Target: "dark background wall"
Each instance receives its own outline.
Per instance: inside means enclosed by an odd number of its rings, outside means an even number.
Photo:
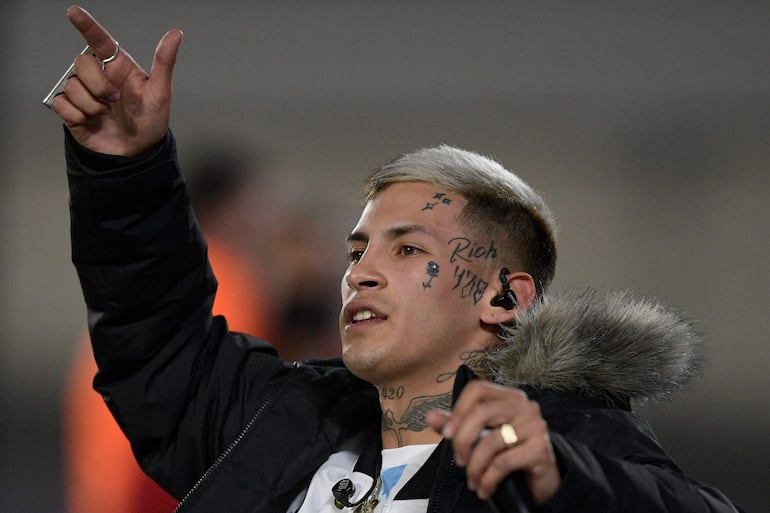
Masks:
[[[443,142],[492,154],[545,194],[561,224],[561,258],[556,287],[589,284],[605,289],[626,288],[659,298],[687,312],[707,337],[705,374],[671,403],[641,408],[673,456],[691,474],[723,489],[749,511],[763,511],[770,502],[768,379],[768,255],[770,132],[770,8],[766,2],[425,2],[244,2],[100,1],[85,5],[142,64],[149,67],[155,44],[167,28],[180,27],[186,32],[175,77],[174,129],[183,153],[207,134],[268,147],[275,157],[275,178],[302,196],[310,208],[323,207],[328,244],[339,247],[358,212],[357,187],[368,170],[397,154]],[[62,381],[84,321],[84,308],[70,260],[61,125],[39,102],[83,45],[65,18],[66,2],[5,2],[0,17],[1,99],[0,184],[0,427],[0,512],[62,511],[59,426]]]

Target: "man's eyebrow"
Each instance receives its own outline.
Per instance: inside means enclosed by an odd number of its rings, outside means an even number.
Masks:
[[[424,225],[414,223],[416,224],[409,224],[399,225],[389,228],[385,232],[385,234],[388,239],[393,240],[404,235],[412,233],[423,233],[430,236],[433,236],[432,232]],[[346,241],[347,243],[358,242],[368,242],[370,237],[365,232],[359,231],[355,231],[347,236]]]
[[[358,231],[354,231],[349,234],[346,238],[346,243],[357,242],[367,242],[370,238],[364,232]]]
[[[401,225],[389,228],[386,232],[387,237],[392,240],[401,236],[413,233],[423,233],[427,235],[432,236],[432,232],[424,225],[414,223],[416,224],[409,224]]]

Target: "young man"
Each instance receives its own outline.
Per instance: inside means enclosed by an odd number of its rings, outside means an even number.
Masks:
[[[182,34],[172,30],[160,41],[149,77],[86,12],[75,6],[67,14],[95,53],[77,58],[75,72],[51,106],[65,123],[71,200],[73,255],[89,310],[89,324],[99,371],[94,383],[129,439],[144,470],[182,501],[179,512],[518,511],[520,500],[541,511],[568,512],[626,511],[727,512],[737,510],[721,493],[686,477],[664,453],[645,424],[630,412],[629,399],[656,397],[680,386],[695,369],[697,343],[686,324],[659,306],[615,296],[603,300],[588,293],[558,297],[546,294],[555,265],[554,225],[545,203],[526,184],[491,160],[447,146],[406,155],[378,170],[367,183],[364,211],[348,239],[350,264],[341,284],[342,360],[283,363],[267,343],[229,330],[224,319],[210,315],[216,284],[207,262],[205,245],[192,214],[168,128],[172,71]]]

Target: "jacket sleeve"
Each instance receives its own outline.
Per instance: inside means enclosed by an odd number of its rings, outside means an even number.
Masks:
[[[184,494],[238,433],[251,415],[282,381],[288,369],[267,343],[245,335],[229,332],[225,320],[210,313],[217,283],[207,260],[207,249],[190,206],[184,180],[178,168],[174,139],[170,133],[154,151],[135,160],[96,154],[78,145],[67,131],[65,143],[70,199],[72,255],[87,306],[89,328],[98,370],[94,384],[129,439],[137,459],[146,472],[177,498]]]
[[[560,426],[550,436],[560,467],[562,483],[556,495],[542,509],[543,513],[572,512],[588,512],[701,513],[733,513],[742,511],[718,490],[704,485],[682,473],[661,448],[646,423],[630,412],[614,410],[597,410],[563,415],[554,424]]]

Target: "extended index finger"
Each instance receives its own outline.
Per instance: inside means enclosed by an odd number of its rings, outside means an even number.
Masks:
[[[104,27],[101,26],[88,11],[79,6],[72,6],[67,11],[68,18],[72,24],[81,34],[96,56],[101,60],[109,58],[115,50],[115,40]]]

